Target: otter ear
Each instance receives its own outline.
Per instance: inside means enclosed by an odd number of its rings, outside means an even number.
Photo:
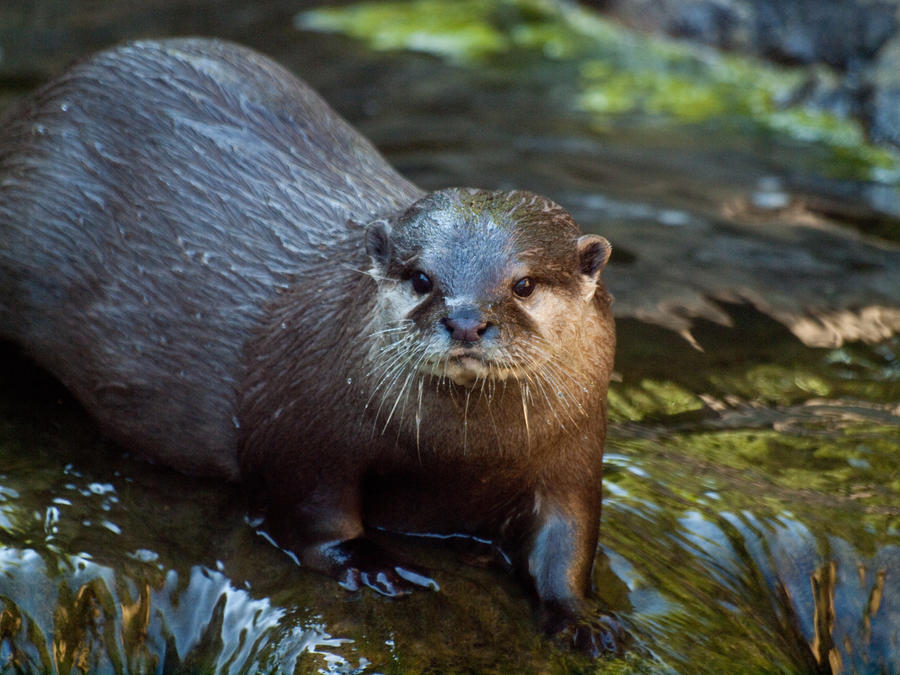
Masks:
[[[604,237],[597,235],[583,235],[577,241],[577,246],[580,271],[585,275],[593,279],[597,277],[608,260],[612,250],[611,244]]]
[[[386,220],[376,220],[369,224],[366,229],[365,238],[366,251],[376,265],[385,266],[389,263],[393,249],[390,237],[390,227]]]
[[[611,245],[604,237],[597,235],[583,235],[577,241],[577,252],[580,271],[585,277],[584,298],[589,301],[593,296],[600,273],[608,260],[612,249]]]

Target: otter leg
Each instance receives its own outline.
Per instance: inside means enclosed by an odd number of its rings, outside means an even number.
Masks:
[[[352,591],[367,587],[383,595],[394,597],[408,594],[418,587],[438,590],[438,585],[425,570],[393,556],[365,535],[360,515],[359,493],[349,485],[341,486],[319,484],[304,500],[286,510],[270,504],[268,520],[275,529],[275,537],[279,544],[294,552],[302,565],[329,575],[338,580],[341,586]]]
[[[532,582],[538,601],[538,612],[542,627],[546,633],[571,644],[580,650],[595,656],[605,653],[619,653],[628,636],[616,619],[606,612],[599,601],[589,599],[591,574],[596,547],[599,525],[599,499],[576,500],[565,505],[535,498],[534,518],[528,529],[530,533],[520,559],[520,572]]]

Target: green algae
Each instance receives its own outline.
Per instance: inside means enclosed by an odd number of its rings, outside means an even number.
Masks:
[[[344,34],[363,41],[376,50],[409,50],[423,52],[464,64],[476,64],[514,49],[533,49],[553,58],[574,58],[590,45],[588,37],[573,31],[556,4],[546,0],[487,1],[483,0],[412,0],[408,2],[364,2],[343,7],[321,7],[298,14],[294,22],[297,28]]]
[[[633,386],[614,384],[610,389],[608,395],[610,420],[614,422],[637,421],[650,417],[655,418],[681,414],[702,409],[704,404],[695,394],[672,382],[646,379]]]
[[[295,25],[303,29],[342,33],[367,42],[370,47],[377,50],[395,50],[402,49],[425,52],[456,61],[467,62],[476,61],[489,55],[506,51],[512,46],[511,37],[491,24],[489,6],[479,0],[463,0],[453,3],[452,10],[445,0],[418,0],[414,2],[362,3],[345,7],[325,7],[304,12],[296,16]]]
[[[744,398],[767,403],[789,404],[807,398],[811,395],[820,397],[829,395],[834,387],[819,374],[812,373],[805,369],[775,364],[761,364],[752,367],[743,373],[727,375],[713,374],[710,378],[711,383],[718,389]]]

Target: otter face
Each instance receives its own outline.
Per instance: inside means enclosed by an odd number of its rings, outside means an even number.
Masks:
[[[593,300],[601,270],[609,257],[610,244],[597,235],[582,236],[572,219],[559,205],[527,192],[496,192],[468,189],[449,189],[430,194],[393,219],[370,224],[365,243],[373,265],[371,273],[380,286],[377,306],[380,343],[376,355],[386,377],[401,377],[410,370],[450,380],[459,385],[510,378],[532,380],[536,373],[550,370],[553,379],[564,379],[564,365],[547,365],[572,356],[559,350],[581,349],[581,328],[597,311]]]

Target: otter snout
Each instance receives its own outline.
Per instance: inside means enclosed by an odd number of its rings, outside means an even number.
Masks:
[[[478,310],[471,308],[466,308],[454,312],[441,320],[452,340],[468,343],[477,343],[495,327],[493,323],[485,321]]]

